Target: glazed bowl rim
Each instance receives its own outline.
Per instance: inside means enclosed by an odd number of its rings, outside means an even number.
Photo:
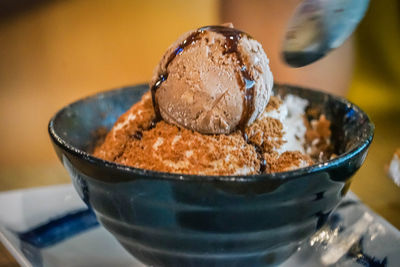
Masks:
[[[58,135],[54,127],[55,122],[60,115],[68,109],[84,101],[95,97],[102,98],[109,97],[124,90],[131,90],[134,88],[140,88],[149,85],[145,84],[138,84],[99,92],[77,100],[65,106],[56,112],[54,116],[50,119],[48,126],[48,131],[51,138],[54,143],[63,150],[91,164],[121,172],[121,174],[127,174],[144,177],[155,180],[195,181],[210,182],[209,181],[243,183],[264,181],[289,180],[297,178],[302,176],[326,171],[344,163],[368,148],[372,141],[375,127],[368,115],[359,107],[345,98],[321,91],[288,84],[279,84],[275,83],[275,86],[294,88],[298,90],[303,90],[311,92],[313,94],[318,94],[326,96],[347,106],[363,116],[367,119],[368,127],[368,133],[361,138],[353,149],[341,154],[336,157],[325,162],[289,171],[265,174],[243,175],[228,175],[224,176],[216,175],[198,175],[171,173],[142,169],[124,165],[98,158],[87,152],[75,147]],[[127,180],[135,180],[133,178]]]

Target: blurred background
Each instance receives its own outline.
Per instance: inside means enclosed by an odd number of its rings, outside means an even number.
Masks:
[[[376,125],[376,135],[366,162],[356,175],[351,189],[370,207],[400,229],[400,190],[385,174],[385,165],[389,163],[395,148],[400,146],[400,4],[398,0],[372,1],[366,17],[353,37],[340,48],[322,60],[310,66],[299,69],[291,69],[285,66],[280,58],[279,51],[285,27],[299,0],[252,0],[248,1],[232,0],[150,0],[146,1],[130,0],[84,0],[1,0],[0,6],[0,191],[70,182],[69,177],[56,157],[47,135],[47,124],[51,116],[63,106],[82,97],[112,88],[146,82],[150,79],[153,69],[168,46],[183,32],[205,25],[227,22],[233,22],[236,27],[248,32],[262,43],[271,62],[271,67],[276,81],[312,87],[345,96],[366,110]],[[0,249],[0,259],[5,252]]]

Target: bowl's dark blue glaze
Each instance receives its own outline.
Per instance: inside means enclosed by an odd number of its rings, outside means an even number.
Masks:
[[[163,173],[127,167],[93,157],[89,152],[96,140],[94,134],[101,127],[110,128],[119,116],[141,97],[148,88],[145,84],[101,93],[76,102],[62,109],[49,122],[49,132],[58,156],[70,174],[74,185],[83,200],[93,208],[99,220],[118,240],[127,250],[144,263],[155,266],[265,266],[277,264],[288,258],[297,248],[301,242],[311,235],[322,225],[348,189],[352,176],[364,161],[373,136],[374,128],[367,115],[354,105],[343,99],[320,92],[296,87],[275,85],[275,91],[280,94],[292,93],[308,99],[313,106],[320,107],[332,122],[333,141],[340,156],[325,163],[289,172],[265,175],[241,176],[198,176]]]

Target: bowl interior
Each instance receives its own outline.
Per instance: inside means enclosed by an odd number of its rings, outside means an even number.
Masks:
[[[51,120],[49,124],[49,129],[50,135],[56,144],[71,152],[96,162],[104,165],[105,161],[95,158],[90,155],[94,146],[104,137],[106,132],[111,128],[116,120],[134,103],[139,101],[144,92],[148,91],[148,86],[144,84],[104,92],[83,99],[73,103],[59,111]],[[311,107],[320,110],[331,121],[332,139],[334,146],[334,152],[340,156],[331,161],[334,164],[338,164],[347,158],[367,147],[372,140],[374,127],[372,123],[366,114],[356,106],[345,99],[321,92],[313,90],[292,86],[275,84],[274,89],[275,93],[283,96],[287,94],[292,94],[300,96],[308,100]],[[128,167],[122,168],[129,171],[138,172],[142,171],[137,169]],[[120,165],[113,163],[108,163],[109,168],[111,166],[122,169]],[[171,174],[166,174],[163,176],[174,177],[177,175]]]

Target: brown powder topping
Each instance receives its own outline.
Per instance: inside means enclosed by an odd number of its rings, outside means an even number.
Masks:
[[[262,148],[264,152],[270,152],[275,149],[279,148],[283,144],[282,135],[283,135],[282,131],[283,127],[281,122],[275,118],[265,117],[253,123],[250,127],[246,128],[246,133],[248,137],[249,142],[258,146]]]
[[[107,135],[104,142],[94,150],[94,155],[103,159],[138,168],[174,173],[208,175],[246,175],[264,172],[269,173],[287,171],[313,164],[312,158],[297,151],[288,151],[279,155],[277,151],[283,144],[283,125],[279,120],[266,116],[261,116],[250,126],[245,129],[246,140],[240,131],[227,135],[205,135],[172,125],[162,121],[154,124],[155,116],[150,94],[146,93],[139,102],[134,105],[123,115],[118,119],[113,128]],[[317,120],[307,121],[306,145],[308,150],[312,150],[311,156],[319,158],[330,145],[330,123],[323,115]],[[266,108],[266,112],[278,109],[283,101],[278,97],[272,96]]]
[[[172,125],[161,120],[154,128],[144,132],[141,139],[132,138],[128,140],[125,151],[114,160],[119,163],[145,169],[149,169],[167,172],[189,174],[214,175],[255,174],[258,170],[259,162],[255,149],[244,141],[239,132],[228,135],[205,135]]]
[[[95,149],[93,154],[97,157],[110,161],[115,161],[118,156],[122,154],[128,141],[131,137],[138,136],[138,133],[149,128],[155,117],[154,109],[152,105],[151,94],[148,92],[143,95],[141,100],[135,104],[117,120],[113,127],[106,137],[103,144]]]
[[[283,143],[282,137],[283,133],[282,131],[283,127],[282,123],[277,119],[265,116],[261,116],[261,118],[259,118],[251,125],[245,129],[245,132],[249,143],[253,144],[263,149],[263,152],[270,152],[275,149],[279,148]],[[266,108],[266,111],[271,111],[279,108],[282,102],[279,97],[272,96]]]
[[[330,159],[333,152],[333,147],[330,140],[331,134],[330,127],[331,123],[323,114],[319,116],[319,119],[314,119],[309,122],[306,119],[305,122],[307,129],[305,136],[306,144],[306,150],[307,154],[311,156],[312,159],[318,162],[326,161],[326,160]]]
[[[281,101],[280,97],[276,96],[271,96],[267,106],[266,109],[267,112],[278,109],[282,103],[282,99]]]
[[[264,156],[267,162],[267,167],[269,172],[272,173],[278,172],[289,171],[301,167],[305,167],[313,164],[314,163],[311,158],[307,155],[305,155],[298,151],[287,151],[279,155],[276,153],[265,153]]]

